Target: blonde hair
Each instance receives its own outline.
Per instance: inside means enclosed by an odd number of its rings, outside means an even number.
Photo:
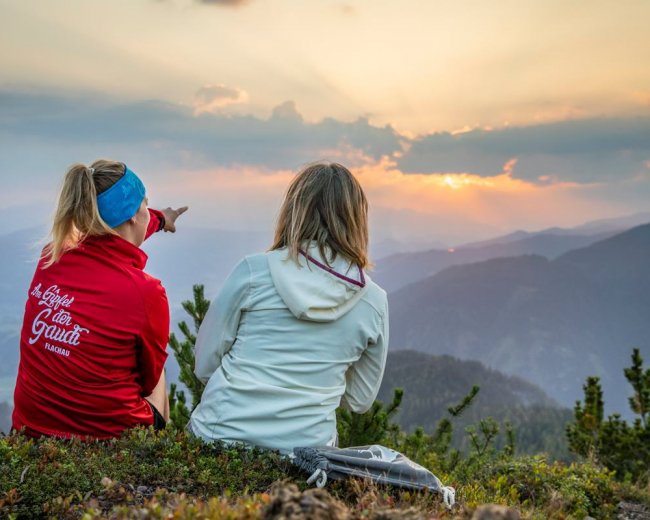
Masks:
[[[313,241],[317,243],[321,256],[328,265],[339,255],[362,268],[370,267],[368,255],[368,204],[364,193],[359,183],[347,168],[337,163],[315,163],[304,168],[294,179],[289,187],[278,217],[273,244],[269,250],[274,250],[286,247],[290,257],[297,262],[300,251]],[[326,249],[331,252],[331,258],[327,258]]]
[[[97,204],[97,196],[109,188],[125,174],[125,165],[121,162],[105,160],[97,160],[89,167],[82,164],[74,164],[68,170],[65,176],[51,230],[51,242],[45,247],[43,256],[47,259],[43,267],[46,268],[57,262],[65,252],[76,247],[88,236],[107,234],[115,234],[114,230],[107,225],[100,216]]]

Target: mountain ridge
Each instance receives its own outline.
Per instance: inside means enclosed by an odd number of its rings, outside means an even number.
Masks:
[[[551,260],[538,255],[524,255],[450,267],[430,277],[389,294],[391,313],[391,341],[397,348],[414,349],[435,354],[450,354],[465,359],[475,359],[511,374],[525,375],[527,379],[548,389],[550,395],[568,407],[581,396],[581,387],[587,375],[597,375],[602,378],[609,405],[621,413],[627,411],[625,385],[622,373],[633,347],[640,347],[642,354],[648,357],[650,330],[650,276],[647,267],[650,256],[650,224],[645,224]]]
[[[494,258],[532,254],[537,254],[551,258],[556,258],[569,251],[583,247],[615,235],[633,227],[650,222],[650,213],[640,213],[624,217],[588,222],[575,228],[548,228],[539,232],[518,231],[492,239],[469,243],[446,249],[431,249],[406,253],[398,253],[378,259],[372,278],[390,293],[417,281],[425,279],[450,266],[477,262]]]

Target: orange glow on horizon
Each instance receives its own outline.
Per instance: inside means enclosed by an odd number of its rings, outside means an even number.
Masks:
[[[507,161],[502,170],[489,177],[466,172],[423,174],[406,174],[400,171],[390,159],[385,158],[378,163],[368,164],[353,171],[365,189],[372,208],[381,207],[396,211],[410,211],[433,219],[443,216],[460,227],[486,224],[506,229],[512,225],[513,217],[521,223],[532,222],[548,223],[549,211],[556,217],[555,222],[568,222],[578,209],[588,214],[598,215],[597,205],[582,198],[581,193],[592,186],[566,182],[549,182],[538,184],[513,177],[516,158]]]
[[[444,228],[467,236],[475,236],[476,229],[491,229],[494,233],[511,230],[515,221],[517,227],[532,229],[560,225],[575,225],[575,215],[579,213],[581,222],[602,215],[602,204],[583,195],[595,186],[574,183],[549,181],[537,183],[513,177],[516,158],[506,161],[501,171],[489,177],[466,172],[422,173],[407,174],[399,170],[393,159],[385,157],[377,162],[368,160],[361,166],[352,169],[368,197],[372,221],[383,234],[419,236]],[[284,195],[296,172],[287,170],[273,170],[250,166],[233,167],[181,172],[160,182],[156,197],[177,200],[180,196],[192,209],[187,220],[197,218],[200,226],[211,220],[220,228],[226,223],[233,223],[239,228],[271,229]],[[357,150],[354,155],[356,162],[363,158]],[[341,162],[350,164],[351,158],[340,157]]]

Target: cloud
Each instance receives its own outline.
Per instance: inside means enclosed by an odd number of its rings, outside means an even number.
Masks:
[[[287,101],[277,106],[272,110],[271,119],[278,121],[285,121],[302,122],[304,117],[298,112],[296,105],[294,101]]]
[[[277,106],[268,118],[207,112],[195,116],[193,107],[157,101],[119,103],[109,99],[89,96],[59,97],[47,94],[0,91],[0,134],[4,137],[0,142],[0,151],[6,151],[5,160],[11,165],[19,150],[33,149],[48,150],[58,161],[66,157],[65,165],[76,160],[91,160],[96,156],[131,157],[149,164],[179,164],[185,167],[200,168],[240,164],[255,165],[273,169],[295,169],[305,163],[328,158],[328,151],[347,149],[361,152],[353,154],[352,161],[358,161],[365,157],[376,160],[401,150],[401,137],[392,127],[375,127],[364,117],[350,123],[329,118],[316,122],[305,122],[292,100]],[[222,98],[232,99],[235,94],[220,86],[216,93]]]
[[[229,105],[244,103],[248,100],[248,94],[243,90],[221,84],[210,84],[202,87],[196,92],[194,102],[194,111],[195,115],[205,113],[218,112],[218,110]]]
[[[4,221],[9,229],[48,218],[64,170],[75,161],[88,163],[101,156],[126,161],[152,188],[152,203],[175,204],[178,199],[193,206],[197,225],[233,221],[253,229],[272,221],[283,192],[293,174],[306,163],[321,159],[335,160],[351,167],[361,180],[371,200],[375,239],[406,239],[414,241],[425,236],[455,243],[510,231],[513,226],[534,229],[557,225],[566,226],[593,219],[646,210],[650,194],[648,119],[597,120],[502,130],[472,130],[459,134],[443,133],[407,138],[389,126],[377,127],[363,117],[351,122],[328,118],[314,122],[306,121],[291,99],[275,107],[267,118],[206,112],[195,117],[193,107],[155,101],[126,103],[91,95],[60,96],[46,93],[0,91],[0,168],[4,173],[0,205],[11,210]]]
[[[88,95],[63,96],[39,92],[0,91],[0,132],[7,132],[5,148],[12,152],[11,142],[30,140],[48,145],[57,144],[61,151],[53,152],[58,155],[72,151],[110,149],[140,157],[152,149],[158,156],[194,167],[240,164],[293,169],[318,159],[334,159],[356,165],[391,157],[402,172],[428,174],[463,172],[490,177],[512,159],[517,159],[511,176],[540,184],[567,182],[590,184],[630,179],[647,174],[647,162],[650,158],[650,117],[589,119],[521,127],[509,127],[489,130],[480,128],[407,137],[389,126],[374,126],[367,118],[345,121],[329,118],[314,122],[305,121],[294,101],[288,100],[273,108],[268,118],[222,113],[225,107],[246,101],[247,92],[217,83],[200,89],[193,107],[157,101],[119,103],[108,98]]]
[[[518,158],[516,174],[519,178],[536,181],[542,178],[557,178],[562,180],[588,183],[637,175],[643,164],[650,156],[650,117],[633,118],[608,118],[567,121],[524,127],[512,127],[490,130],[476,129],[459,133],[441,132],[414,138],[398,164],[404,172],[421,172],[467,171],[488,176],[513,156]]]

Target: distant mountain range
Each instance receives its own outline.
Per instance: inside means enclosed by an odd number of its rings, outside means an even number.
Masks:
[[[495,258],[534,254],[553,259],[570,250],[586,246],[635,226],[650,222],[650,213],[641,213],[621,218],[593,221],[571,229],[551,228],[537,232],[517,231],[513,233],[485,241],[470,243],[447,249],[432,249],[425,251],[394,254],[378,260],[375,268],[371,275],[373,279],[389,292],[397,290],[409,284],[431,276],[448,267],[481,261]]]
[[[3,357],[3,361],[0,365],[0,378],[14,378],[17,371],[19,352],[19,339],[27,291],[30,282],[33,275],[39,253],[42,247],[38,242],[44,235],[43,230],[33,229],[0,235],[0,274],[0,293],[2,297],[0,301],[0,351]],[[9,396],[0,394],[0,401],[6,400]]]
[[[623,376],[623,368],[629,366],[632,349],[638,346],[647,364],[650,359],[650,224],[640,226],[585,247],[565,253],[554,260],[535,255],[501,258],[448,268],[390,294],[391,328],[391,348],[413,349],[434,354],[448,354],[464,359],[474,359],[510,374],[514,374],[540,385],[548,394],[563,405],[570,406],[582,395],[582,386],[587,375],[596,375],[602,378],[607,410],[627,412],[628,385]]]
[[[213,297],[237,262],[246,255],[266,250],[271,242],[271,234],[255,232],[238,232],[210,229],[185,228],[172,235],[164,233],[150,238],[142,246],[149,256],[146,271],[161,280],[166,289],[172,309],[179,307],[181,301],[191,297],[193,284],[205,284],[207,296]]]
[[[12,408],[7,402],[0,402],[0,433],[8,434],[11,428],[12,424],[11,414]]]

